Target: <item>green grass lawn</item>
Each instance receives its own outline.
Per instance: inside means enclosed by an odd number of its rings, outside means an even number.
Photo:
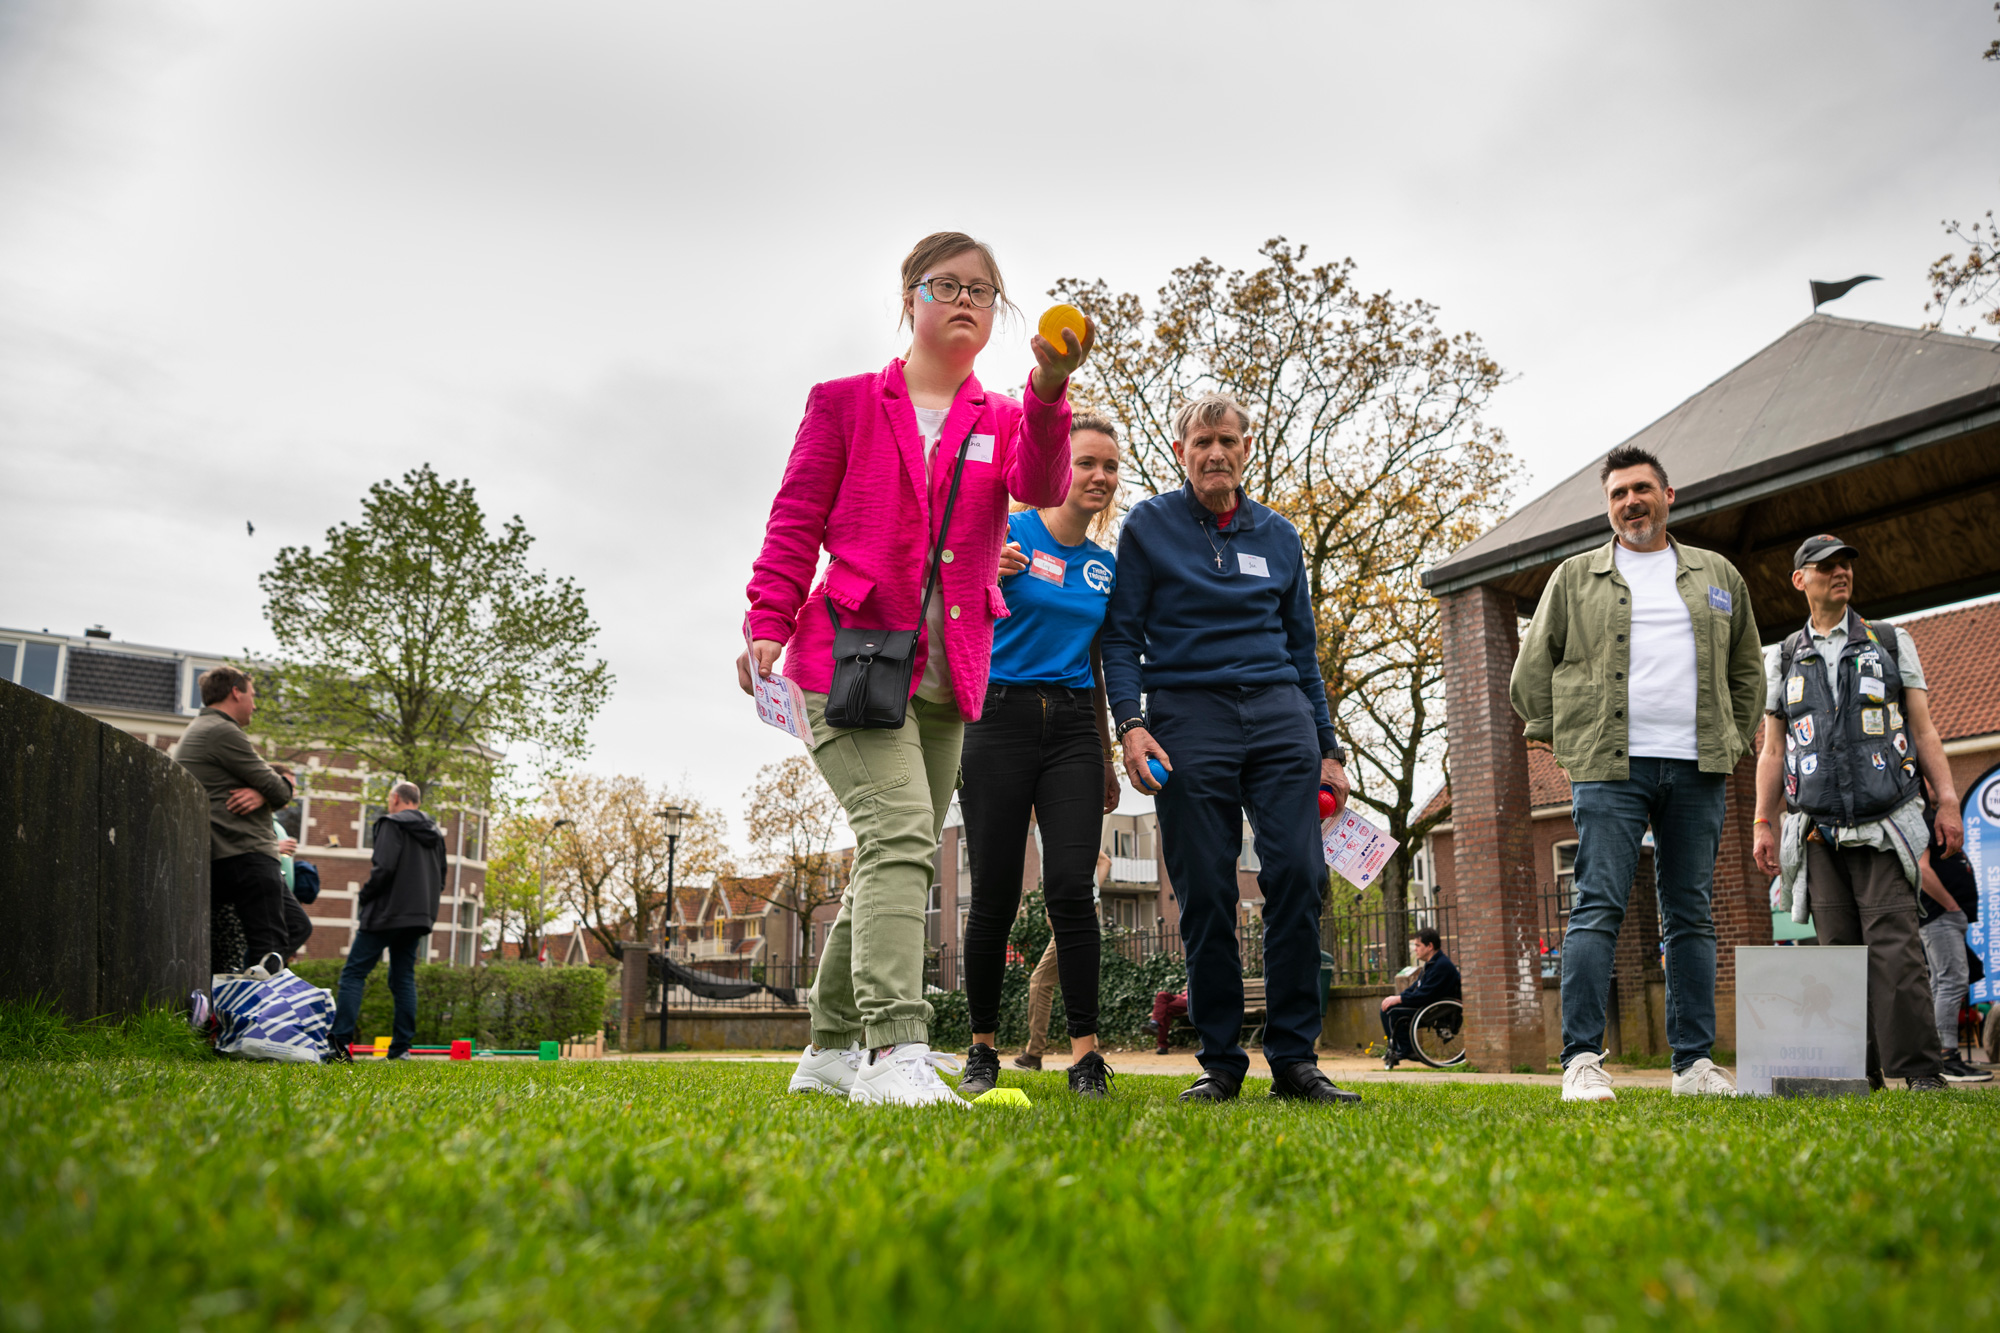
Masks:
[[[1221,1109],[1174,1105],[1180,1079],[1124,1077],[1106,1104],[1077,1104],[1057,1073],[1007,1078],[1036,1099],[1032,1111],[888,1111],[784,1094],[784,1065],[437,1063],[328,1069],[223,1064],[186,1054],[113,1057],[94,1047],[58,1059],[0,1059],[0,1327],[25,1329],[572,1328],[1064,1330],[1721,1327],[1741,1328],[1978,1327],[1996,1313],[1994,1182],[2000,1181],[2000,1097],[1887,1093],[1862,1102],[1699,1102],[1628,1090],[1613,1107],[1562,1107],[1550,1088],[1420,1084],[1371,1089],[1358,1109],[1307,1109],[1252,1099]]]

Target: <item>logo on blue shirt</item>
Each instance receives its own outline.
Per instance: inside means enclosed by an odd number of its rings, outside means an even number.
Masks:
[[[1094,558],[1085,562],[1082,571],[1083,578],[1087,585],[1097,592],[1109,593],[1113,577],[1112,570],[1102,562]]]

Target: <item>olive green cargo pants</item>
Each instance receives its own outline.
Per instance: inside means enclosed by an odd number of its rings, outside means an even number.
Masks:
[[[958,785],[964,724],[955,705],[913,697],[901,729],[834,729],[824,723],[826,696],[806,691],[807,713],[817,743],[811,755],[844,811],[856,843],[851,876],[822,954],[808,1002],[814,1045],[841,1050],[858,1040],[865,1049],[928,1040],[932,1007],[924,997],[925,918],[936,853],[952,793]]]

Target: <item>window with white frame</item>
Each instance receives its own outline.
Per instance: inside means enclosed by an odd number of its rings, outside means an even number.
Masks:
[[[1575,891],[1575,864],[1579,845],[1577,841],[1557,842],[1552,849],[1555,887],[1558,898],[1565,908],[1573,907]]]

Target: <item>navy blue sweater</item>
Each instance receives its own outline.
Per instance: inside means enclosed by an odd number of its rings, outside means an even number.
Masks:
[[[1461,978],[1456,966],[1443,950],[1439,949],[1425,966],[1417,981],[1400,995],[1400,1003],[1407,1005],[1419,1005],[1441,999],[1461,1000]]]
[[[1181,490],[1152,497],[1133,507],[1119,531],[1117,576],[1101,640],[1104,670],[1114,721],[1140,715],[1140,693],[1163,689],[1291,683],[1299,685],[1312,707],[1322,754],[1338,749],[1316,656],[1316,634],[1298,534],[1289,521],[1238,492],[1238,507],[1228,527],[1218,530],[1212,514],[1185,483]]]

